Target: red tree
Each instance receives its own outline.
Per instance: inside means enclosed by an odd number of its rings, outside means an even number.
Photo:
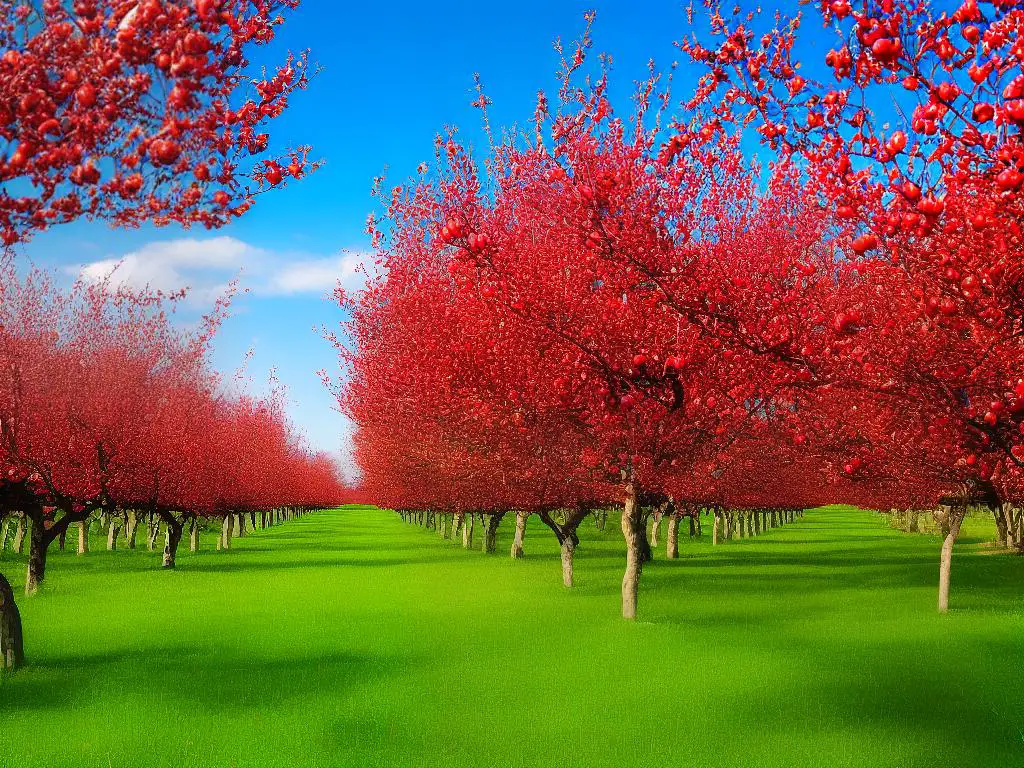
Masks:
[[[281,154],[272,151],[266,127],[287,108],[290,96],[309,82],[307,55],[291,56],[272,73],[250,73],[249,59],[255,48],[273,40],[285,13],[298,5],[298,0],[78,0],[47,0],[39,5],[18,0],[0,0],[0,242],[10,246],[35,232],[82,217],[102,219],[119,226],[136,226],[145,221],[218,227],[247,210],[259,192],[310,171],[305,147]]]

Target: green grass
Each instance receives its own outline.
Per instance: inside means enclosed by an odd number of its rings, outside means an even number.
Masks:
[[[157,554],[142,551],[53,555],[44,593],[21,601],[30,665],[0,684],[0,767],[48,766],[251,766],[292,768],[354,766],[863,766],[1024,766],[1024,559],[992,552],[979,543],[991,534],[983,521],[971,521],[955,556],[951,614],[934,613],[938,539],[892,531],[880,516],[848,509],[816,510],[802,520],[757,538],[717,546],[683,537],[680,561],[657,560],[644,569],[638,623],[618,619],[623,545],[612,521],[604,534],[584,523],[573,591],[562,588],[556,546],[549,531],[532,519],[525,561],[509,560],[510,524],[503,525],[497,555],[469,552],[389,513],[353,508],[310,516],[235,542],[231,552],[215,553],[211,534],[198,554],[181,553],[177,572],[160,572]],[[0,568],[20,590],[24,561],[7,553]]]

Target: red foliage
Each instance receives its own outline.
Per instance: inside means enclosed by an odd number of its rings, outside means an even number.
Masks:
[[[187,518],[273,509],[284,506],[325,507],[341,501],[342,489],[328,458],[308,453],[287,423],[280,391],[263,400],[230,396],[210,370],[208,348],[228,303],[223,301],[196,333],[185,333],[172,325],[167,313],[169,301],[157,295],[113,291],[105,284],[77,284],[70,292],[59,289],[37,270],[20,280],[9,262],[0,274],[0,503],[6,513],[17,509],[32,518],[41,540],[33,539],[33,555],[43,558],[34,577],[42,579],[46,547],[72,523],[86,519],[95,510],[131,509],[156,513],[179,528]]]
[[[358,455],[369,497],[399,507],[506,510],[628,501],[673,497],[681,509],[693,504],[790,508],[839,501],[878,507],[934,507],[944,498],[1020,497],[1024,463],[1024,272],[1021,268],[1024,155],[1023,11],[1012,3],[966,4],[953,15],[933,15],[926,4],[885,1],[856,10],[842,2],[825,6],[826,21],[837,23],[838,48],[826,57],[836,82],[813,83],[793,58],[800,23],[783,21],[759,34],[757,16],[727,17],[712,5],[711,32],[681,45],[706,70],[695,93],[670,117],[671,96],[657,75],[641,85],[629,121],[613,114],[603,69],[577,87],[590,43],[586,35],[565,59],[557,107],[540,97],[531,136],[509,135],[480,163],[452,135],[439,140],[437,172],[391,192],[384,222],[370,224],[383,274],[352,303],[351,347],[339,343],[350,378],[339,397],[359,428]],[[765,170],[747,162],[739,148],[751,129],[778,154]],[[864,105],[887,103],[895,88],[912,115],[895,128]]]
[[[219,227],[249,209],[258,193],[312,170],[307,147],[272,155],[266,126],[287,108],[289,97],[309,82],[307,55],[291,56],[272,72],[254,76],[247,71],[254,49],[273,40],[285,12],[298,6],[298,0],[47,0],[39,4],[0,0],[0,185],[0,244],[13,245],[48,227],[82,217],[99,218],[120,226],[136,226],[143,222]]]

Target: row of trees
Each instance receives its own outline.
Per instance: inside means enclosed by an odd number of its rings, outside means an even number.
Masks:
[[[151,552],[160,547],[163,554],[164,567],[172,567],[176,553],[170,551],[169,538],[173,530],[158,512],[130,509],[101,510],[77,524],[77,553],[84,556],[89,552],[94,535],[105,537],[107,551],[116,551],[122,547],[132,551],[140,546],[139,533],[143,529],[146,548]],[[245,537],[249,531],[262,530],[306,513],[310,509],[301,507],[284,507],[275,509],[243,512],[226,512],[218,516],[193,516],[188,519],[187,529],[190,552],[199,552],[201,534],[211,530],[218,531],[216,550],[230,550],[232,539]],[[32,519],[20,512],[16,512],[0,520],[0,554],[8,550],[17,555],[25,554]],[[67,547],[67,532],[62,532],[55,541],[62,552]]]
[[[97,513],[110,520],[126,519],[130,541],[143,515],[166,526],[163,567],[174,568],[177,550],[186,528],[194,531],[198,518],[251,519],[280,508],[333,506],[342,494],[334,462],[326,455],[309,453],[286,419],[283,392],[277,387],[265,399],[233,394],[223,385],[209,364],[210,343],[227,307],[227,299],[192,332],[173,324],[167,300],[156,294],[114,290],[106,283],[79,283],[66,290],[37,270],[21,278],[11,262],[0,273],[0,523],[13,514],[30,523],[26,593],[36,592],[45,578],[48,552],[55,541],[63,541],[72,525],[84,539],[86,522]]]
[[[934,511],[944,533],[938,609],[947,610],[952,547],[968,507],[983,504],[1000,520],[1016,519],[1024,478],[1024,244],[1022,240],[1024,149],[1023,11],[1014,4],[969,1],[952,14],[923,3],[823,4],[822,15],[837,37],[819,83],[801,69],[799,20],[731,16],[712,4],[681,47],[701,76],[694,91],[676,105],[667,78],[652,70],[628,119],[617,117],[608,98],[608,68],[588,65],[589,29],[572,50],[563,50],[558,98],[539,97],[530,135],[508,133],[481,162],[452,134],[438,139],[436,168],[382,196],[388,213],[370,225],[382,270],[364,294],[340,298],[352,313],[351,333],[337,345],[349,379],[338,391],[342,407],[358,425],[356,444],[367,498],[393,508],[499,515],[510,509],[545,514],[619,504],[627,558],[622,591],[623,616],[635,617],[646,515],[661,506],[800,509],[827,503]],[[774,159],[760,166],[742,148],[754,131]]]
[[[688,521],[689,537],[694,538],[704,536],[702,519],[711,526],[712,544],[716,545],[721,541],[754,537],[803,517],[804,509],[753,509],[733,510],[716,507],[691,506],[680,510],[670,501],[646,510],[645,523],[640,532],[641,559],[645,562],[651,560],[658,546],[663,524],[666,528],[665,553],[666,559],[677,559],[679,555],[679,530],[683,521]],[[441,539],[461,539],[463,548],[470,549],[477,545],[485,553],[496,552],[497,530],[507,513],[447,512],[440,510],[400,510],[398,514],[404,522],[436,531]],[[580,543],[579,530],[585,519],[592,518],[598,530],[605,530],[609,514],[607,509],[571,509],[543,510],[535,514],[554,534],[560,544],[563,584],[571,588],[574,583],[574,554]],[[516,559],[524,557],[524,540],[528,521],[534,513],[527,510],[515,510],[515,532],[511,548],[511,558]],[[483,531],[482,542],[476,545],[476,527],[478,517]]]
[[[227,298],[193,334],[171,324],[166,311],[176,297],[112,290],[108,284],[78,284],[68,292],[37,270],[18,270],[12,247],[53,226],[86,218],[128,227],[144,224],[219,227],[248,211],[259,195],[317,169],[306,147],[274,148],[268,128],[313,76],[306,53],[290,54],[277,67],[251,65],[260,48],[272,42],[299,0],[0,0],[0,245],[7,255],[0,264],[0,529],[7,530],[4,518],[16,515],[30,538],[26,590],[33,593],[45,578],[48,548],[77,524],[81,536],[93,518],[123,519],[129,529],[142,518],[165,525],[164,565],[171,568],[184,530],[207,518],[235,521],[338,503],[341,491],[331,460],[308,452],[286,422],[280,391],[262,399],[228,394],[208,365],[209,343],[227,307]],[[10,584],[0,574],[0,667],[20,660],[21,628]]]

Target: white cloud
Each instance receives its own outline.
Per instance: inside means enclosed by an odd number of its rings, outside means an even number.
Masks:
[[[242,286],[257,295],[325,294],[339,284],[348,291],[358,290],[366,283],[362,265],[370,260],[366,253],[349,253],[328,257],[317,257],[304,253],[288,253],[271,251],[228,236],[219,236],[205,239],[186,238],[153,242],[120,257],[109,257],[67,270],[87,280],[98,281],[109,277],[115,285],[172,292],[187,288],[190,302],[201,307],[209,306],[224,292],[232,278],[240,278]]]
[[[367,258],[365,254],[351,253],[336,257],[292,262],[284,265],[272,275],[266,287],[271,292],[290,294],[301,293],[322,293],[331,290],[339,284],[347,291],[357,290],[365,284],[366,276],[363,270]]]

